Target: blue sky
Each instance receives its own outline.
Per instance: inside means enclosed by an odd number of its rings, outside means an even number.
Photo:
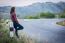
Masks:
[[[0,0],[0,6],[9,6],[7,5],[14,6],[27,6],[33,3],[39,2],[43,3],[41,2],[54,2],[54,3],[62,1],[65,2],[65,0]]]

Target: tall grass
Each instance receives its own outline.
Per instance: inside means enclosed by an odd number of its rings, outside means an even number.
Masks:
[[[27,37],[27,34],[21,33],[23,34],[20,38],[20,39],[16,37],[11,38],[9,35],[9,30],[7,29],[8,27],[6,25],[5,21],[1,21],[0,19],[0,43],[35,43],[35,40],[29,37]]]

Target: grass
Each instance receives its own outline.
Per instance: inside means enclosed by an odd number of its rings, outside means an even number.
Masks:
[[[65,26],[65,25],[64,21],[60,21],[62,22],[57,22],[56,24],[63,26]]]
[[[0,43],[33,43],[37,42],[33,39],[29,37],[27,37],[27,35],[23,33],[22,32],[23,36],[22,35],[20,39],[16,38],[18,37],[12,37],[14,38],[9,37],[9,30],[6,28],[8,28],[5,23],[1,21],[0,24]]]

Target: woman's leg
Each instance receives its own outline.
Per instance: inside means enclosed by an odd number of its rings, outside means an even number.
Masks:
[[[13,22],[13,25],[15,29],[15,34],[19,39],[17,27],[17,23],[15,22]]]
[[[18,38],[19,38],[18,31],[19,30],[23,29],[23,25],[22,27],[19,23],[13,22],[13,25],[15,29],[15,33]]]
[[[18,31],[19,30],[15,30],[15,35],[16,33],[17,38],[19,38]]]
[[[18,25],[19,29],[21,29],[22,31],[23,27],[23,26],[19,24]]]

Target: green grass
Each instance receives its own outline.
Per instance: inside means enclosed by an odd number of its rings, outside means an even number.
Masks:
[[[8,28],[5,23],[1,21],[0,24],[0,43],[35,43],[35,40],[29,37],[28,38],[26,34],[23,33],[21,34],[24,34],[23,37],[22,35],[20,39],[16,38],[18,37],[12,37],[14,38],[9,37],[9,32]],[[5,25],[4,26],[4,24],[5,24]]]
[[[42,12],[34,16],[31,15],[23,17],[26,19],[35,19],[46,18],[55,18],[55,15],[54,14],[49,12],[45,13]]]
[[[55,23],[62,26],[65,26],[65,24],[62,22],[64,21],[60,22]]]

